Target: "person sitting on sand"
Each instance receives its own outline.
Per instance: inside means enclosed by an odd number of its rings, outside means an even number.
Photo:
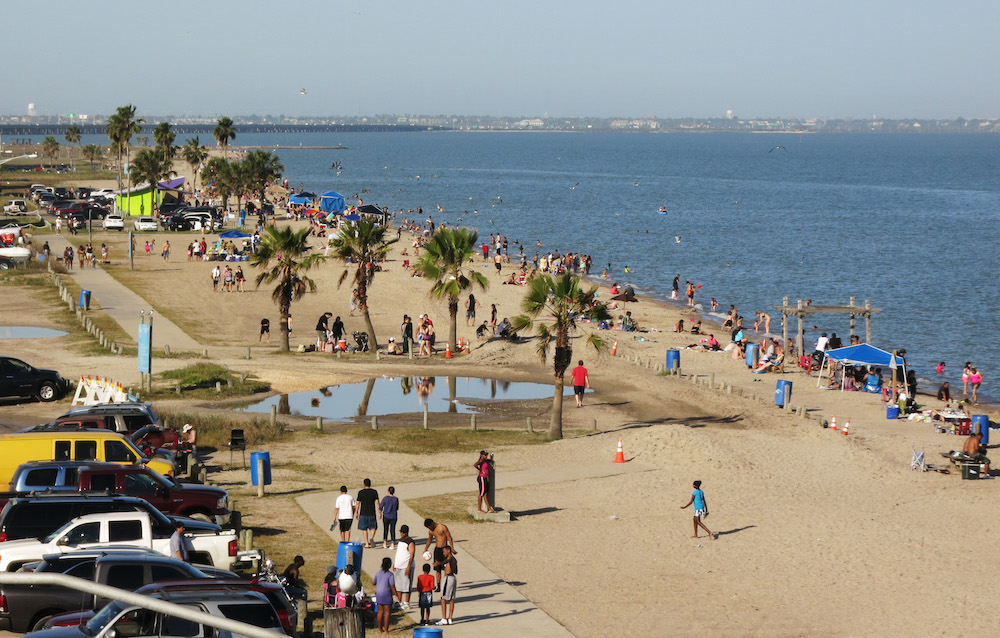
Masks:
[[[950,393],[950,389],[949,382],[945,381],[939,388],[937,392],[937,399],[941,401],[949,402],[951,400]]]
[[[675,326],[675,332],[682,333],[685,331],[684,326],[684,321],[685,320],[682,319],[678,320]]]
[[[476,329],[476,337],[480,339],[485,337],[489,331],[486,321],[483,321],[481,325]]]
[[[882,387],[881,369],[877,368],[873,371],[870,371],[866,378],[864,389],[865,392],[874,393],[881,393]]]
[[[399,355],[403,354],[403,353],[400,347],[396,342],[394,337],[389,337],[386,353],[390,355]]]
[[[696,335],[701,334],[701,320],[696,319],[693,323],[690,329],[691,334]]]

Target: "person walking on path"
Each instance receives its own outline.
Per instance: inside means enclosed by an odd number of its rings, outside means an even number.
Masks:
[[[266,340],[269,345],[270,341],[270,323],[268,318],[262,318],[260,325],[260,333],[258,341],[260,342],[266,335]]]
[[[213,292],[218,292],[218,286],[221,276],[221,271],[218,265],[215,265],[211,272],[211,276],[213,284]]]
[[[494,513],[495,511],[490,502],[488,496],[490,487],[489,480],[489,475],[494,463],[489,457],[487,451],[483,450],[480,452],[479,459],[473,464],[478,472],[478,476],[477,480],[478,486],[478,496],[477,507],[479,512],[483,512],[483,502],[485,501],[488,512]]]
[[[430,624],[430,615],[433,604],[433,595],[435,587],[435,582],[434,577],[430,574],[431,566],[429,563],[424,563],[422,569],[423,573],[417,578],[417,583],[419,595],[420,625],[425,625]]]
[[[434,566],[437,578],[437,584],[436,591],[441,591],[443,564],[445,558],[444,553],[444,547],[449,546],[453,546],[454,542],[447,526],[441,523],[437,523],[428,517],[424,522],[424,526],[429,530],[429,536],[424,550],[425,554],[433,541],[435,545],[434,554],[433,553]],[[457,553],[453,549],[451,553]]]
[[[388,494],[382,498],[380,505],[380,511],[379,516],[383,521],[383,549],[393,549],[396,543],[396,526],[398,513],[399,499],[395,495],[395,488],[391,485],[388,489]]]
[[[161,254],[164,262],[169,262],[170,252],[170,244],[169,239],[163,243]]]
[[[585,389],[591,389],[588,370],[583,366],[583,360],[578,360],[578,366],[571,371],[572,376],[577,407],[583,407],[582,401]]]
[[[695,509],[693,520],[694,530],[694,534],[693,538],[698,538],[699,527],[708,533],[709,537],[715,540],[716,536],[707,527],[701,520],[703,516],[708,517],[707,503],[704,493],[701,489],[701,480],[696,480],[693,484],[693,490],[691,498],[687,504],[680,508],[685,509],[693,504]]]
[[[407,524],[400,527],[401,537],[394,558],[393,563],[397,597],[401,609],[410,610],[410,596],[415,556],[415,540],[409,536],[409,528]]]
[[[393,574],[390,570],[393,560],[386,556],[382,561],[381,568],[373,577],[373,582],[376,588],[377,624],[380,633],[389,633],[390,618],[393,599],[398,595]]]
[[[377,491],[371,488],[371,482],[370,478],[364,478],[364,488],[359,491],[357,498],[356,516],[359,522],[359,530],[363,533],[365,541],[365,548],[372,548],[371,542],[374,540],[377,527],[377,515],[381,513],[381,508]]]
[[[347,487],[343,484],[340,488],[340,493],[335,502],[335,507],[337,514],[337,526],[338,524],[341,537],[341,542],[350,542],[351,528],[357,506],[354,498],[347,493]],[[330,531],[333,531],[335,525],[331,525]]]
[[[453,624],[454,609],[457,586],[457,579],[458,569],[457,560],[453,554],[453,550],[450,545],[446,545],[443,549],[443,559],[439,562],[435,562],[436,569],[443,569],[445,574],[441,592],[442,618],[436,625],[449,625]]]

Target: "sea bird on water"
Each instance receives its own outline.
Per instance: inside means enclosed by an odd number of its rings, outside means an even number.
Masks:
[[[784,146],[778,145],[769,150],[769,153],[779,149],[787,151],[787,150]]]

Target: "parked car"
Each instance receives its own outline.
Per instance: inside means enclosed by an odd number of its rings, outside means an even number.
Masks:
[[[83,550],[66,554],[48,554],[32,571],[36,573],[59,573],[86,579],[96,583],[131,591],[150,583],[209,578],[207,574],[190,564],[158,554],[144,548],[121,548],[101,550]],[[0,630],[22,633],[41,630],[51,616],[71,611],[94,610],[102,608],[111,601],[103,597],[59,586],[8,585],[0,585]]]
[[[174,532],[175,524],[167,520],[158,512],[159,519],[154,518],[148,511],[94,513],[76,517],[42,539],[28,538],[6,541],[0,554],[0,571],[16,571],[29,562],[40,560],[46,554],[65,553],[78,549],[89,549],[112,546],[127,546],[146,547],[164,555],[170,555],[170,537]],[[196,522],[189,519],[183,519],[186,539],[190,542],[189,559],[230,570],[236,559],[238,542],[234,530],[225,530],[197,532],[187,527]]]
[[[102,222],[104,230],[113,230],[124,231],[124,220],[121,215],[111,214],[104,218],[103,222]]]
[[[91,463],[79,461],[26,462],[16,470],[10,482],[10,492],[26,492],[47,490],[81,492],[105,490],[144,499],[165,514],[174,515],[225,525],[230,521],[229,497],[226,490],[212,486],[192,484],[181,484],[169,479],[142,465],[124,466],[112,463]]]
[[[153,217],[138,217],[133,223],[134,229],[136,232],[147,231],[158,231],[159,227],[156,221]]]
[[[173,521],[145,500],[135,497],[111,494],[106,492],[94,493],[68,492],[14,493],[0,510],[0,543],[26,538],[44,538],[74,518],[88,514],[112,512],[143,512],[150,515],[157,534],[164,533],[173,534]],[[184,519],[192,532],[214,532],[222,529],[217,524],[191,519]],[[7,546],[0,544],[0,549]]]
[[[61,398],[72,388],[71,382],[63,378],[57,371],[45,369],[38,369],[23,361],[12,357],[0,356],[0,398],[8,398],[15,397],[22,398],[33,397],[44,402],[52,401]]]
[[[53,203],[57,198],[54,194],[46,192],[42,192],[38,198],[38,203],[40,207],[48,209],[52,207]]]
[[[12,199],[4,208],[4,212],[14,215],[19,215],[27,212],[27,204],[25,200],[21,199]]]
[[[59,417],[60,419],[70,417],[78,418],[83,416],[110,415],[115,417],[117,426],[108,428],[121,432],[132,432],[147,425],[163,425],[151,403],[145,402],[127,402],[125,403],[113,403],[74,407]]]

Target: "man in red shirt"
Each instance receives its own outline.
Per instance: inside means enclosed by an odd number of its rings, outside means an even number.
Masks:
[[[571,375],[573,379],[574,389],[576,399],[577,407],[583,407],[582,400],[585,389],[591,389],[588,372],[583,365],[583,360],[578,360],[578,366],[571,371]]]

